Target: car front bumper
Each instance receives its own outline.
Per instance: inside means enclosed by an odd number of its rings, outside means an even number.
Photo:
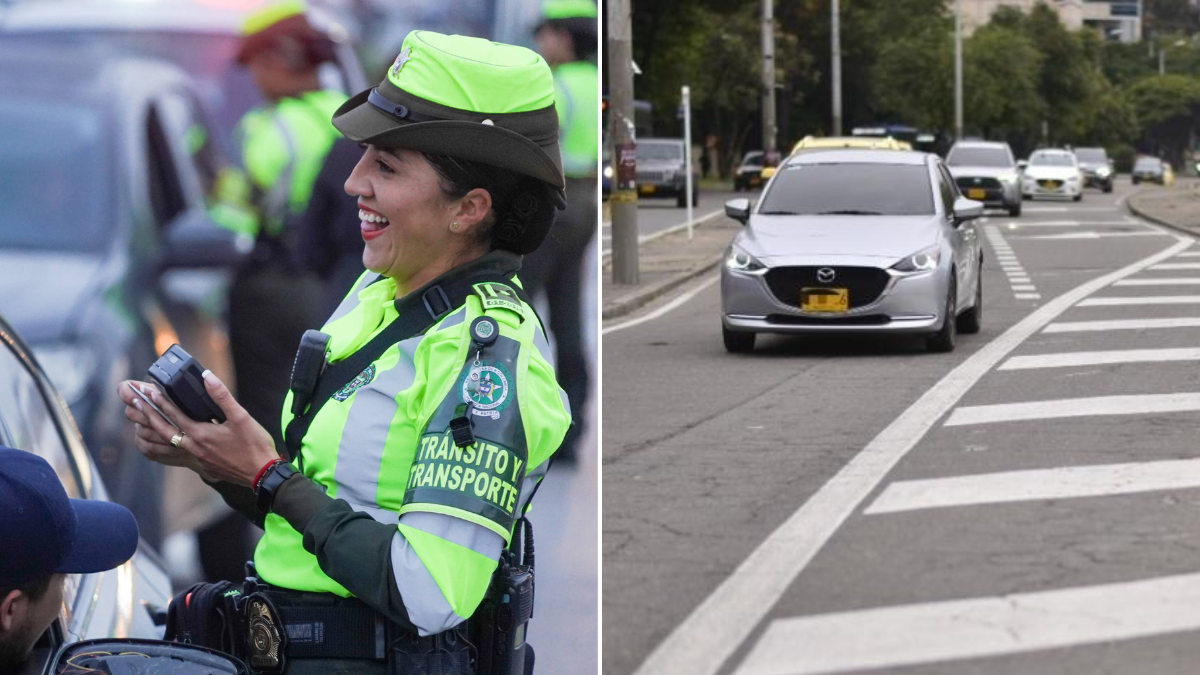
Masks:
[[[1051,198],[1072,199],[1082,194],[1083,186],[1082,182],[1073,183],[1064,181],[1055,186],[1048,184],[1044,181],[1024,181],[1022,188],[1024,196],[1032,198],[1045,197]]]

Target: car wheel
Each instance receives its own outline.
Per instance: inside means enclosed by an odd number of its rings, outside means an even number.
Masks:
[[[733,331],[722,325],[722,335],[725,348],[729,353],[747,353],[753,350],[756,338],[756,334],[752,332]]]
[[[1113,191],[1113,185],[1110,183],[1102,187],[1103,194],[1104,193],[1112,193]]]
[[[1139,179],[1135,177],[1136,178],[1132,178],[1131,181],[1133,185],[1138,185],[1140,181]]]
[[[952,275],[946,303],[945,316],[942,327],[937,331],[927,337],[926,341],[928,350],[937,353],[946,353],[954,351],[956,339],[956,318],[955,314],[956,298],[956,283]],[[952,269],[951,275],[956,274]]]
[[[956,330],[961,333],[966,334],[977,334],[981,330],[983,290],[982,289],[982,265],[981,263],[975,298],[974,305],[957,318]]]
[[[681,191],[679,195],[677,195],[676,202],[678,208],[684,208],[687,206],[685,193]]]
[[[734,187],[735,191],[747,191],[748,187],[742,182],[735,181]]]
[[[1010,217],[1019,217],[1022,212],[1022,203],[1023,202],[1019,201],[1014,204],[1008,207],[1008,213]]]
[[[1074,196],[1073,199],[1074,202],[1079,202],[1081,201],[1083,197],[1082,193],[1081,193]]]

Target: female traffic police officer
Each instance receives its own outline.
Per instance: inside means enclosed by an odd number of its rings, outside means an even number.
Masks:
[[[180,430],[176,431],[121,385],[140,450],[153,460],[194,468],[237,509],[265,525],[254,559],[258,576],[272,588],[302,591],[309,606],[352,596],[387,618],[391,651],[407,651],[403,660],[392,654],[392,673],[470,674],[458,658],[427,655],[467,650],[455,631],[479,606],[518,520],[570,425],[569,403],[554,379],[546,337],[515,276],[522,256],[539,246],[564,201],[552,75],[544,60],[528,49],[471,38],[413,31],[381,84],[350,99],[333,115],[334,126],[366,149],[345,186],[360,206],[365,272],[321,330],[331,339],[308,344],[308,355],[326,353],[328,365],[314,387],[294,384],[283,414],[288,460],[280,459],[268,432],[249,418],[218,379],[206,370],[204,387],[228,417],[224,424],[192,422],[151,385],[140,385]],[[382,661],[341,662],[338,657],[381,657],[376,625],[362,624],[370,654],[353,652],[363,636],[347,634],[346,624],[314,611],[315,620],[286,627],[288,672],[329,672],[337,668],[384,673]],[[295,370],[307,372],[303,345]]]

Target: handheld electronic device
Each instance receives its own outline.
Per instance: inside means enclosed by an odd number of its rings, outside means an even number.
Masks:
[[[170,399],[182,412],[195,421],[212,421],[223,424],[227,420],[220,408],[207,393],[203,380],[204,367],[177,344],[170,347],[148,370],[148,376]]]

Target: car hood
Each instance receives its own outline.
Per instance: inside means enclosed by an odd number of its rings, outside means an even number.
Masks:
[[[1026,167],[1025,173],[1025,177],[1036,180],[1046,179],[1061,180],[1065,180],[1072,177],[1076,177],[1080,174],[1077,169],[1070,167],[1046,166],[1031,166]]]
[[[822,256],[876,257],[898,259],[912,254],[935,243],[938,237],[939,224],[937,216],[771,216],[753,215],[745,232],[744,245],[749,253],[764,261],[779,257]]]
[[[0,252],[0,301],[0,313],[30,343],[61,339],[70,333],[79,314],[78,306],[95,287],[95,280],[101,270],[104,258],[100,255],[7,249]]]
[[[965,177],[979,177],[998,178],[1002,176],[1012,176],[1017,172],[1015,166],[1011,167],[971,166],[954,166],[948,168],[951,174],[954,178]]]

